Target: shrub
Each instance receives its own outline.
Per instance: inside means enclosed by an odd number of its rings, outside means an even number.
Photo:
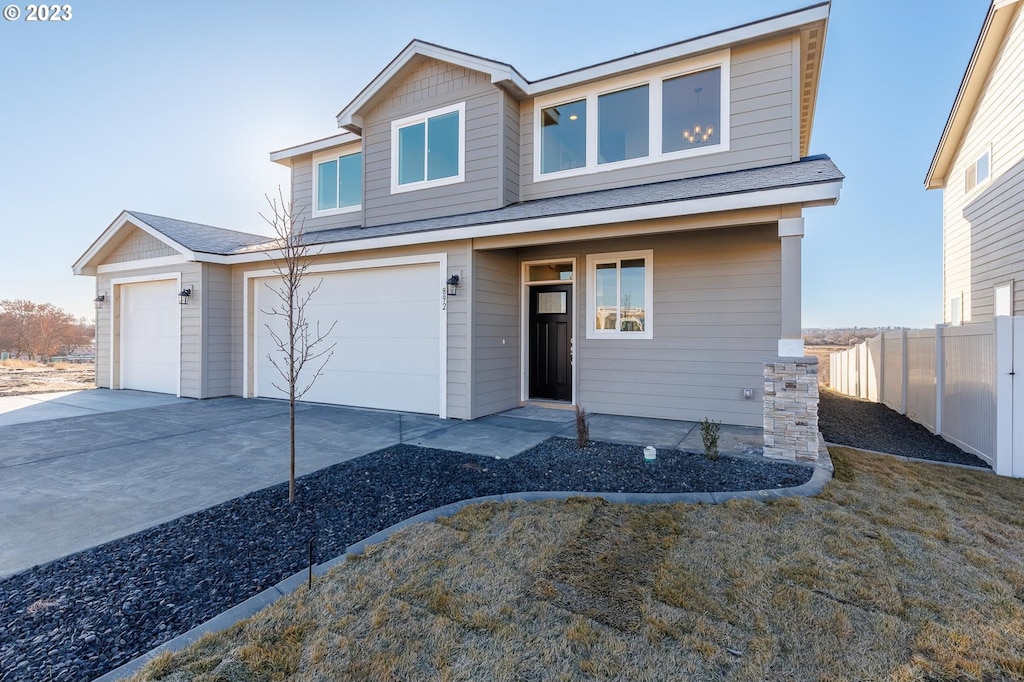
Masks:
[[[575,407],[576,418],[575,422],[576,428],[576,432],[577,448],[585,448],[589,443],[589,431],[588,416],[581,404],[577,404]]]
[[[721,422],[717,422],[704,418],[700,423],[700,427],[705,456],[712,461],[717,460],[719,456],[719,433]]]

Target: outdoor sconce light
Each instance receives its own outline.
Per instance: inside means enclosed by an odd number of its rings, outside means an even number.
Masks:
[[[447,286],[447,296],[457,296],[457,289],[460,283],[460,279],[459,275],[452,274],[446,282]]]
[[[185,288],[179,292],[178,296],[180,305],[187,305],[189,299],[192,293],[191,288]]]
[[[105,301],[105,294],[99,294],[94,298],[94,302],[95,308],[100,309]]]

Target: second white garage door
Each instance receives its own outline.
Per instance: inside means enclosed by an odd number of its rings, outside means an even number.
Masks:
[[[429,263],[336,272],[306,274],[304,284],[311,286],[323,281],[305,309],[313,331],[318,321],[324,332],[336,321],[328,343],[336,342],[333,356],[303,400],[307,401],[435,414],[440,413],[441,325],[439,264]],[[254,382],[256,396],[282,398],[288,395],[273,386],[287,387],[268,358],[268,353],[280,358],[266,325],[283,334],[287,327],[284,319],[265,313],[280,302],[268,286],[281,286],[278,278],[255,280],[255,325]]]
[[[179,309],[176,279],[152,281],[120,285],[121,310],[120,365],[120,388],[175,394],[178,392],[179,356]]]

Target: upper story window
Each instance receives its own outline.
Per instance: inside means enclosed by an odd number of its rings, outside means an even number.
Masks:
[[[397,120],[392,122],[391,146],[392,152],[391,189],[394,193],[460,182],[464,180],[465,122],[465,103],[460,103],[456,105]]]
[[[357,211],[361,209],[362,186],[362,151],[335,151],[315,155],[313,161],[313,170],[315,177],[313,203],[313,217],[319,217]]]
[[[539,97],[535,102],[535,124],[539,148],[534,155],[534,180],[590,173],[611,168],[632,166],[675,158],[725,151],[729,148],[729,54],[727,50],[700,59],[628,76]]]
[[[975,162],[968,167],[965,172],[965,192],[969,193],[977,186],[985,183],[990,178],[990,151],[987,150],[977,158]]]

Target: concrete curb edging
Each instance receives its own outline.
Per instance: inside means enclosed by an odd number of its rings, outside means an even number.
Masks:
[[[954,468],[959,468],[974,471],[995,474],[993,468],[972,465],[913,457],[873,450],[855,446],[838,443],[826,442],[827,447],[840,447],[859,451],[875,455],[879,455],[896,459],[906,463],[921,463]]]
[[[813,464],[812,478],[804,484],[788,488],[742,491],[686,493],[641,493],[562,491],[528,491],[484,496],[462,500],[416,514],[347,547],[344,553],[313,567],[313,575],[320,577],[350,557],[363,554],[369,547],[382,543],[399,531],[418,523],[432,522],[442,517],[448,517],[471,505],[490,502],[564,500],[575,497],[601,498],[612,503],[645,505],[652,504],[690,503],[721,504],[731,500],[750,499],[766,502],[791,497],[810,497],[819,494],[833,477],[834,468],[823,438],[819,435],[819,461]],[[221,631],[251,616],[279,599],[293,592],[308,581],[308,569],[302,569],[284,580],[173,639],[97,678],[93,682],[114,682],[130,676],[155,657],[163,653],[181,650],[208,633]]]

